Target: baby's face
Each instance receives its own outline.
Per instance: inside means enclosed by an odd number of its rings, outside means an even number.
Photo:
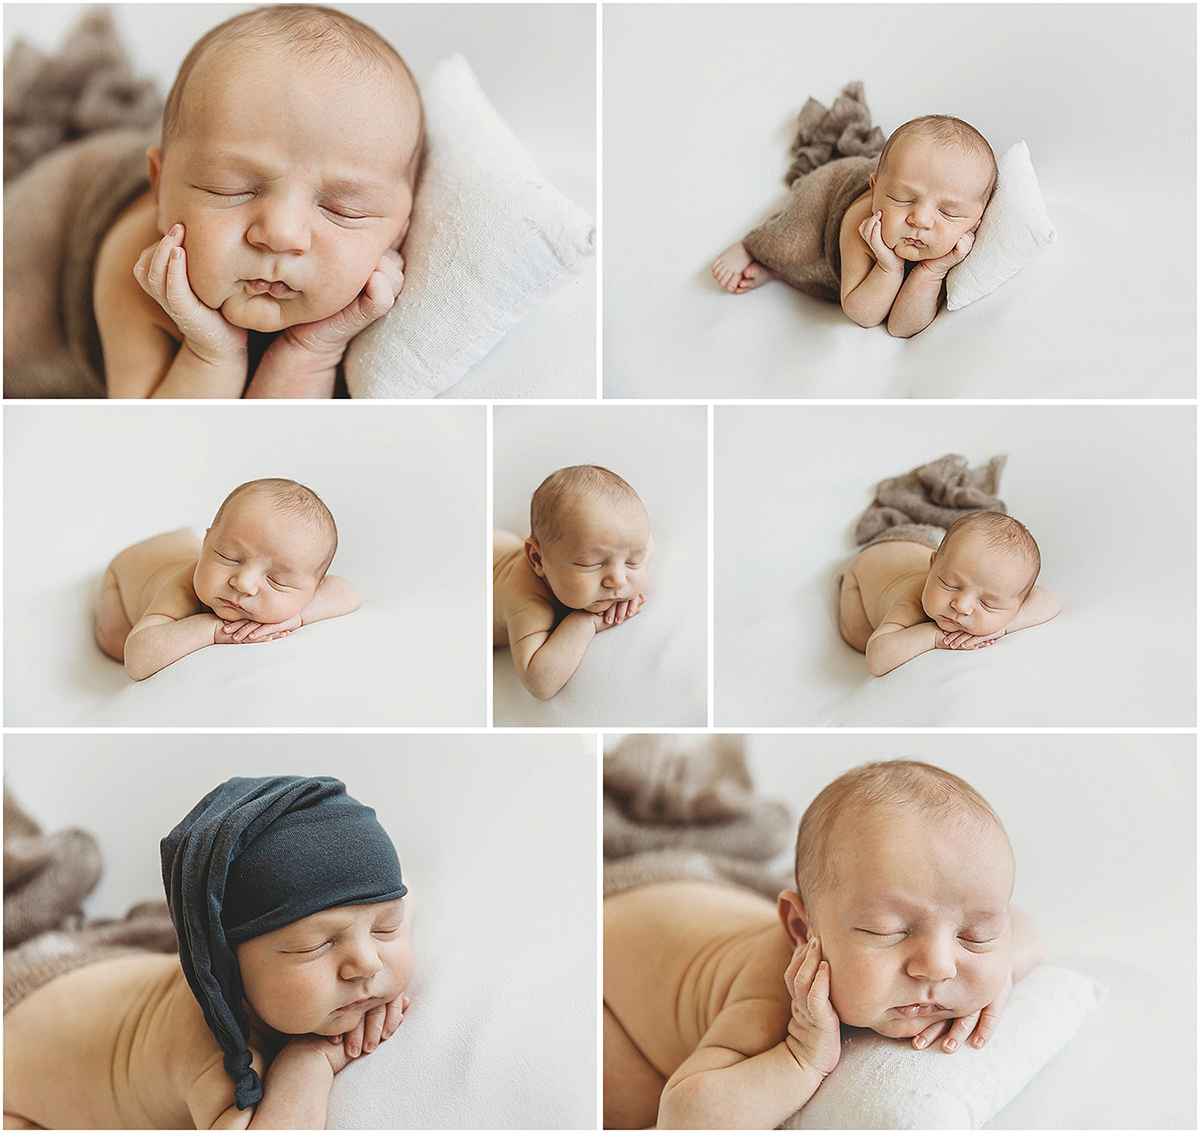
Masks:
[[[1017,613],[1028,593],[1029,567],[1016,556],[1007,556],[987,547],[981,538],[967,534],[956,536],[949,547],[933,554],[922,596],[922,605],[926,613],[944,632],[951,633],[962,630],[975,636],[987,637],[1000,632]]]
[[[541,550],[541,563],[533,565],[535,570],[547,583],[557,599],[567,608],[601,614],[617,603],[643,593],[647,583],[651,536],[647,514],[640,503],[614,504],[603,499],[587,498],[576,503],[561,521],[562,534],[557,540]]]
[[[267,624],[283,623],[302,611],[311,601],[321,581],[321,570],[327,550],[316,527],[306,519],[281,512],[267,498],[247,493],[231,503],[213,526],[207,530],[193,578],[194,589],[201,602],[227,621],[246,619]]]
[[[818,936],[831,973],[831,1000],[842,1022],[893,1037],[912,1037],[934,1021],[969,1015],[993,1001],[1005,985],[1012,968],[1010,906],[1014,864],[1006,838],[993,827],[968,818],[960,822],[931,820],[914,815],[881,815],[875,809],[861,821],[845,816],[834,831],[831,852],[836,855],[835,882],[817,895],[809,911],[810,932]]]
[[[407,170],[419,133],[419,105],[406,79],[349,81],[269,48],[248,59],[245,48],[230,48],[215,59],[203,58],[187,81],[178,128],[154,175],[155,153],[150,156],[162,233],[182,222],[189,280],[196,297],[237,326],[262,332],[321,320],[343,309],[358,296],[383,255],[406,231],[413,201]]]
[[[292,924],[240,944],[235,948],[246,1000],[262,1022],[280,1033],[338,1035],[353,1029],[366,1012],[399,996],[413,976],[414,963],[409,928],[405,918],[405,899],[378,904],[338,907],[313,914]]]
[[[933,140],[918,135],[899,141],[889,154],[886,171],[872,177],[872,210],[882,212],[883,242],[905,261],[933,260],[948,253],[963,235],[974,230],[982,217],[991,171],[979,154],[963,154],[950,147],[937,145]]]

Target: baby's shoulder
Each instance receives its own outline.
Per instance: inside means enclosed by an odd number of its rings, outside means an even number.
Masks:
[[[843,241],[849,237],[853,237],[866,246],[858,231],[862,223],[872,212],[872,195],[869,189],[853,201],[844,214],[840,230],[840,236]]]

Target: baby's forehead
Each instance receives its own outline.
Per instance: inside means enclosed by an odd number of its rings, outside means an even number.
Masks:
[[[590,538],[597,526],[609,525],[633,536],[640,536],[649,533],[648,514],[637,496],[613,496],[597,490],[581,489],[565,495],[558,505],[556,518],[562,524],[565,539]]]

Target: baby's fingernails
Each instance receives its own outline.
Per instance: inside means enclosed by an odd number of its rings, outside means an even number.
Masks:
[[[943,1043],[944,1048],[947,1052],[951,1052],[957,1049],[958,1044],[956,1039],[948,1038]]]
[[[367,1053],[372,1052],[375,1048],[375,1044],[371,1042],[366,1042],[363,1047],[363,1051]]]
[[[182,226],[177,223],[171,227],[171,229],[168,235],[172,238],[178,238],[182,233]]]
[[[914,1046],[918,1049],[923,1049],[927,1044],[927,1039],[923,1036],[917,1036],[914,1040]]]
[[[171,250],[170,257],[171,261],[180,261],[183,256],[183,252],[182,248],[177,246]]]
[[[984,1036],[976,1036],[973,1041],[973,1044],[977,1049],[982,1047],[987,1041]]]

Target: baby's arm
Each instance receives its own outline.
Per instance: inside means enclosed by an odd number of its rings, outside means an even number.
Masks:
[[[297,615],[282,623],[260,623],[248,620],[226,622],[219,637],[227,636],[232,643],[259,642],[280,638],[305,625],[351,613],[361,606],[361,595],[355,586],[343,577],[326,575],[308,605]]]
[[[182,226],[176,224],[166,236],[143,251],[133,268],[133,284],[122,278],[97,282],[96,316],[104,353],[108,396],[125,398],[239,398],[245,385],[248,361],[246,331],[227,322],[219,312],[205,306],[193,293],[188,279]],[[184,338],[179,344],[169,331],[173,325]]]
[[[776,1018],[772,1002],[759,999],[740,1000],[721,1011],[694,1052],[679,1066],[662,1091],[657,1128],[774,1128],[806,1104],[840,1057],[840,1022],[829,1000],[829,964],[822,959],[818,940],[798,944],[784,978],[793,1003],[785,1040],[775,1041],[781,1021]]]
[[[976,237],[972,231],[962,236],[950,252],[936,259],[918,262],[908,274],[888,317],[887,330],[892,336],[906,338],[914,336],[932,323],[938,311],[944,291],[944,281],[948,271],[967,257]]]
[[[895,602],[868,640],[865,652],[869,671],[873,676],[881,676],[923,653],[943,646],[944,636],[938,626],[927,618],[918,598],[904,598]]]
[[[844,225],[839,237],[842,261],[841,282],[841,305],[847,316],[862,327],[874,327],[885,321],[905,281],[905,263],[884,242],[882,237],[881,214],[871,213],[856,227],[852,224]]]
[[[200,605],[192,586],[190,569],[182,568],[167,581],[127,636],[125,644],[125,668],[131,679],[140,681],[185,656],[215,642],[223,621],[214,614],[200,611]]]
[[[390,310],[404,285],[403,262],[397,243],[384,254],[359,295],[341,311],[319,322],[291,326],[273,342],[262,359],[246,392],[249,398],[329,398],[333,396],[339,365],[351,338]]]

